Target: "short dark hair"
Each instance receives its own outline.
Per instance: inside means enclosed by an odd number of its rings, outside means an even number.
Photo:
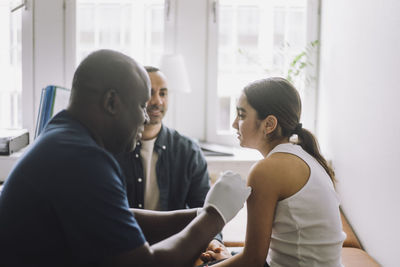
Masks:
[[[156,67],[152,66],[144,66],[145,70],[149,73],[160,71],[160,69]]]

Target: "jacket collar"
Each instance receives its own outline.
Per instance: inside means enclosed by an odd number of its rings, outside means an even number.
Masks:
[[[167,134],[168,128],[162,124],[161,127],[160,131],[158,135],[155,143],[155,147],[158,149],[162,149],[163,150],[167,149]]]
[[[162,124],[161,127],[160,131],[157,136],[157,138],[154,145],[154,150],[156,150],[158,151],[167,149],[167,138],[168,128]],[[137,141],[137,145],[135,150],[140,150],[142,146],[142,142],[141,141]]]

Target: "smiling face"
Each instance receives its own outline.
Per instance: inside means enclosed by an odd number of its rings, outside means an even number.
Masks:
[[[237,106],[237,114],[235,119],[232,125],[237,131],[238,138],[242,147],[245,147],[258,149],[265,141],[263,132],[262,121],[258,119],[256,110],[250,106],[245,95],[243,92],[238,101]]]
[[[142,132],[144,131],[144,126],[149,120],[149,118],[146,110],[147,108],[147,103],[149,99],[149,92],[150,82],[147,77],[146,73],[144,71],[141,73],[139,73],[141,77],[140,81],[137,81],[136,86],[131,91],[125,102],[125,109],[123,123],[128,126],[127,133],[128,131],[127,143],[124,150],[128,152],[133,150],[138,140],[140,140],[142,136]]]
[[[149,125],[154,125],[161,124],[162,120],[166,113],[168,108],[168,92],[166,79],[163,73],[158,71],[154,72],[149,72],[148,74],[150,78],[151,84],[151,97],[147,104],[147,113],[149,116],[150,122],[149,120]]]

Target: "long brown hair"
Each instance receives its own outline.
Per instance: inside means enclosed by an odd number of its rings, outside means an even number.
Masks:
[[[325,158],[321,155],[318,143],[316,137],[308,130],[302,127],[301,123],[299,122],[301,113],[301,102],[299,94],[295,87],[289,82],[286,79],[277,77],[273,77],[253,82],[244,88],[244,94],[246,95],[248,103],[256,110],[259,119],[262,120],[271,115],[275,116],[281,129],[281,136],[278,136],[279,132],[275,131],[268,136],[271,141],[282,137],[286,137],[290,138],[293,134],[297,134],[298,138],[298,143],[302,148],[316,159],[322,166],[330,177],[333,183],[335,183],[335,175],[333,170],[328,164]]]

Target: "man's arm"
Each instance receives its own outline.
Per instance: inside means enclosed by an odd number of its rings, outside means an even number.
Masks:
[[[214,235],[220,231],[224,225],[232,219],[243,206],[244,203],[251,192],[251,188],[246,186],[240,176],[231,172],[225,172],[207,194],[204,207],[198,215],[180,232],[170,237],[151,246],[147,243],[129,252],[123,253],[106,263],[109,265],[116,266],[125,266],[131,264],[137,266],[169,266],[177,267],[192,266],[196,259]],[[156,227],[163,227],[163,224]]]
[[[190,209],[171,211],[167,212],[155,211],[139,209],[131,209],[147,240],[151,245],[167,238],[181,231],[196,217],[197,213],[197,209]]]
[[[186,205],[191,208],[199,207],[203,206],[206,195],[210,188],[210,179],[208,171],[206,159],[201,151],[200,147],[197,146],[198,149],[192,150],[193,154],[189,158],[189,164],[191,172],[189,175],[191,182],[186,201]],[[223,238],[222,233],[218,233],[213,239],[219,242],[214,244],[219,244],[223,245]]]
[[[130,265],[139,266],[146,266],[150,267],[155,266],[159,267],[160,266],[183,267],[192,266],[195,261],[199,256],[201,250],[206,248],[207,245],[212,238],[217,233],[223,228],[224,222],[219,213],[212,207],[208,207],[200,214],[180,232],[170,237],[151,246],[147,243],[131,251],[121,254],[111,262],[106,263],[114,266],[126,266]],[[163,229],[163,225],[158,225],[157,228]]]

